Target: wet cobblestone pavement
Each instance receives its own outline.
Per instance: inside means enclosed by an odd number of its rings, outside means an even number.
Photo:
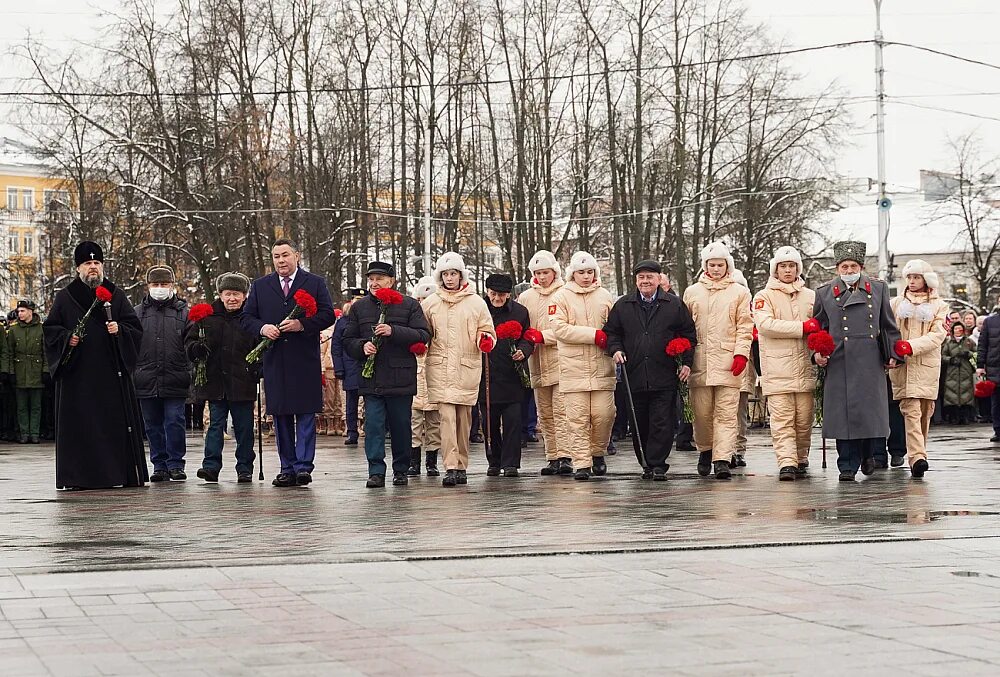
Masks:
[[[536,475],[543,462],[539,446],[527,449],[520,478],[487,478],[481,447],[474,447],[469,486],[446,490],[433,478],[412,479],[409,487],[367,491],[363,449],[344,449],[341,438],[321,438],[314,484],[307,488],[273,489],[274,451],[265,451],[266,482],[238,486],[230,466],[217,486],[194,479],[201,439],[189,437],[189,481],[131,490],[56,492],[51,446],[0,445],[0,675],[257,675],[283,670],[292,674],[694,674],[950,674],[1000,674],[1000,463],[986,427],[932,429],[930,473],[915,482],[903,468],[879,472],[852,485],[838,482],[833,450],[825,471],[815,450],[808,480],[780,484],[766,431],[754,431],[746,469],[727,483],[694,475],[695,453],[675,452],[667,483],[641,482],[630,447],[609,459],[610,475],[587,483]]]

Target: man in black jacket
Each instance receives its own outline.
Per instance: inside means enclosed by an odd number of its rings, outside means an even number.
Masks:
[[[252,483],[255,458],[253,419],[259,373],[257,367],[246,364],[246,356],[256,345],[258,338],[242,329],[240,317],[250,286],[249,278],[239,273],[223,273],[216,281],[217,298],[212,304],[213,314],[197,323],[191,324],[185,332],[185,346],[188,356],[193,363],[205,362],[206,382],[202,385],[194,384],[194,399],[208,402],[210,421],[205,437],[204,461],[196,476],[209,482],[217,482],[223,462],[224,433],[228,416],[232,416],[234,437],[236,441],[236,470],[239,483]]]
[[[1000,314],[994,313],[986,318],[981,329],[977,345],[977,376],[984,377],[996,384],[1000,384]],[[991,405],[994,434],[991,438],[991,442],[1000,442],[1000,387],[993,392]]]
[[[673,442],[676,422],[675,409],[678,379],[688,380],[693,349],[679,358],[681,366],[664,351],[673,338],[687,338],[693,348],[696,343],[696,329],[687,308],[677,296],[663,291],[660,287],[661,266],[653,261],[642,261],[634,267],[637,291],[619,298],[611,310],[604,330],[608,337],[608,349],[617,364],[623,364],[629,377],[638,425],[637,435],[645,452],[646,462],[643,472],[643,479],[662,480],[666,478],[667,462]]]
[[[373,262],[368,266],[367,277],[370,294],[355,302],[348,315],[343,337],[344,345],[348,353],[364,366],[369,356],[374,356],[374,375],[366,379],[362,370],[359,392],[365,399],[365,450],[369,468],[368,488],[380,488],[385,486],[385,440],[387,427],[391,435],[393,483],[396,487],[408,485],[407,471],[409,467],[411,448],[411,429],[410,422],[412,401],[417,389],[417,368],[415,355],[410,349],[416,344],[426,344],[430,339],[429,327],[419,303],[411,297],[403,296],[401,303],[386,306],[387,313],[384,322],[380,322],[381,309],[375,295],[379,289],[392,289],[396,283],[394,267],[389,263]],[[376,345],[373,337],[379,337],[380,345]]]
[[[488,466],[487,476],[499,476],[502,470],[505,477],[517,477],[521,460],[522,402],[531,391],[527,381],[527,360],[535,345],[522,336],[529,327],[529,314],[526,307],[512,300],[513,280],[509,275],[493,274],[486,278],[487,302],[494,326],[498,328],[506,322],[514,321],[520,325],[520,339],[506,339],[498,333],[498,346],[482,358],[489,361],[490,434],[486,448]],[[480,383],[479,407],[484,416],[487,410],[485,392],[487,382],[485,368]]]
[[[186,302],[176,296],[173,270],[162,264],[151,268],[147,273],[148,294],[134,309],[143,329],[141,346],[134,375],[136,394],[140,404],[154,472],[149,479],[153,482],[186,480],[185,465],[186,442],[185,435],[185,404],[190,384],[190,367],[184,347],[183,337],[187,322],[188,307]]]

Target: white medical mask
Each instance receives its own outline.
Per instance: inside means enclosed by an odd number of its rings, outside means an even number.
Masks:
[[[157,287],[149,288],[149,294],[152,299],[156,301],[165,301],[172,297],[174,293],[171,288]]]
[[[852,286],[856,284],[860,279],[860,273],[854,273],[850,274],[841,275],[841,278],[847,285]]]

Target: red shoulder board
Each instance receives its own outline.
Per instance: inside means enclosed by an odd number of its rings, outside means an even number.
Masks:
[[[870,294],[871,292],[871,284],[869,280],[866,280],[866,292]]]
[[[833,293],[835,297],[839,297],[840,295],[840,290],[838,285],[834,285],[833,288]]]

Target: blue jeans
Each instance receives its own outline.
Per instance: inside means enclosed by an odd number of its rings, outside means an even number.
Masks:
[[[533,390],[528,396],[524,398],[521,409],[522,423],[522,429],[521,434],[523,440],[529,436],[537,434],[537,425],[538,421],[536,405]]]
[[[254,415],[254,402],[230,402],[226,400],[209,401],[210,422],[205,438],[205,457],[201,467],[217,472],[223,467],[222,453],[224,446],[223,434],[226,428],[227,416],[231,413],[233,421],[233,431],[236,442],[236,470],[238,474],[252,474],[255,460],[253,419]]]
[[[345,390],[345,396],[346,403],[345,407],[347,435],[350,437],[358,437],[359,405],[359,390]]]
[[[185,466],[186,441],[185,422],[185,398],[144,398],[139,400],[149,447],[149,456],[155,470],[183,470]]]
[[[286,474],[311,473],[314,468],[314,463],[316,442],[315,413],[291,415],[273,415],[276,442],[281,466],[281,472]]]
[[[365,395],[365,451],[369,468],[369,475],[386,475],[385,452],[385,442],[387,426],[391,434],[392,464],[394,474],[405,474],[409,467],[412,440],[411,427],[412,396],[396,396],[384,397],[372,395]]]
[[[885,449],[885,438],[865,438],[861,439],[837,439],[836,444],[838,455],[837,463],[840,473],[857,474],[864,458],[873,457],[876,449],[880,446]]]

